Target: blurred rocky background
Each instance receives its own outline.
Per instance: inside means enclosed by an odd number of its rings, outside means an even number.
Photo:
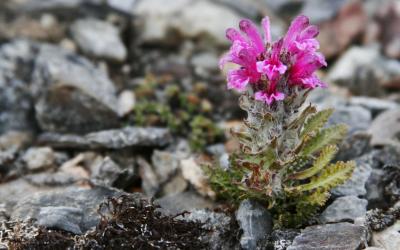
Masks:
[[[11,222],[33,218],[37,225],[81,236],[99,223],[98,206],[108,197],[120,194],[140,192],[145,197],[153,197],[165,216],[191,211],[184,221],[201,221],[207,233],[196,240],[209,242],[208,249],[315,249],[315,241],[321,249],[380,249],[400,249],[400,37],[400,1],[395,0],[163,0],[1,0],[0,8],[0,249],[7,249],[4,236]],[[347,123],[350,133],[341,147],[338,160],[356,160],[357,167],[351,180],[334,190],[331,200],[318,217],[305,229],[273,230],[268,210],[251,201],[244,201],[236,211],[226,205],[215,202],[215,195],[208,185],[200,163],[217,161],[222,167],[230,168],[227,154],[238,147],[227,131],[243,118],[236,95],[226,90],[224,74],[219,71],[218,60],[230,45],[225,38],[225,29],[237,25],[240,19],[248,18],[258,22],[265,14],[271,17],[273,38],[283,35],[291,19],[301,13],[307,15],[320,29],[319,41],[329,64],[320,74],[330,88],[315,90],[309,99],[320,107],[333,107],[337,109],[329,123]]]

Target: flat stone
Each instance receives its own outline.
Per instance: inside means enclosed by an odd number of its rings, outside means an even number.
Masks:
[[[165,196],[159,199],[155,200],[155,203],[161,206],[163,213],[171,215],[175,215],[184,211],[188,211],[196,209],[203,209],[207,208],[212,209],[214,205],[211,200],[204,198],[192,191],[186,191],[186,192]]]
[[[400,75],[400,62],[382,56],[379,51],[379,48],[373,47],[360,47],[354,46],[349,49],[338,59],[329,72],[328,77],[327,75],[328,80],[351,89],[353,93],[358,94],[375,96],[382,94],[382,86],[390,86],[399,81]]]
[[[210,249],[216,250],[224,249],[222,250],[235,249],[240,249],[239,243],[235,236],[237,230],[232,222],[232,218],[223,213],[219,213],[210,211],[205,209],[198,209],[194,210],[191,210],[189,214],[188,214],[183,217],[177,217],[180,219],[187,221],[197,221],[203,224],[203,228],[211,232],[202,236],[201,239],[209,243]]]
[[[329,119],[327,124],[340,124],[342,123],[348,125],[348,132],[350,135],[358,131],[366,131],[369,127],[371,123],[372,119],[371,112],[368,110],[360,106],[338,106],[340,107],[335,107],[335,111]]]
[[[228,43],[225,37],[225,29],[233,24],[239,23],[241,16],[232,10],[213,2],[209,1],[176,0],[165,5],[163,0],[147,0],[143,1],[139,1],[134,10],[134,13],[141,22],[139,29],[139,40],[144,43],[173,44],[178,44],[181,37],[192,39],[197,38],[209,38],[219,45],[227,45]],[[158,7],[163,5],[163,9]]]
[[[38,49],[38,54],[36,58],[32,75],[31,92],[36,99],[35,110],[37,119],[41,128],[46,131],[58,132],[83,133],[101,130],[117,126],[118,122],[118,107],[115,87],[109,78],[107,74],[97,68],[90,62],[86,59],[76,54],[73,54],[53,45],[41,44]]]
[[[320,216],[320,220],[324,223],[339,222],[347,220],[355,220],[356,218],[364,216],[366,212],[368,201],[364,199],[360,199],[355,196],[344,196],[338,198],[330,205],[324,210]]]
[[[44,224],[49,222],[49,225],[56,225],[59,227],[69,228],[69,230],[78,231],[78,227],[83,234],[85,232],[98,224],[100,217],[97,211],[99,205],[108,197],[122,194],[121,192],[113,189],[97,186],[92,189],[74,188],[69,188],[58,191],[52,191],[42,192],[27,195],[18,201],[11,214],[11,219],[16,220],[26,220],[30,218],[41,219]],[[46,216],[43,215],[53,213],[51,220],[46,222]],[[135,194],[139,198],[140,198],[140,194]],[[73,218],[72,222],[67,218]],[[81,213],[82,217],[80,221],[79,218]]]
[[[180,161],[180,165],[183,177],[196,188],[196,189],[201,195],[211,197],[215,197],[215,193],[211,188],[208,181],[208,178],[204,172],[203,168],[197,163],[193,157],[187,159],[183,159]]]
[[[400,147],[400,108],[389,110],[384,112],[378,116],[376,118],[372,123],[368,131],[372,136],[371,141],[371,145],[376,146],[382,146],[386,145]]]
[[[339,196],[352,196],[350,195],[358,196],[362,196],[367,195],[366,184],[371,174],[372,170],[373,162],[373,156],[368,154],[355,159],[356,165],[355,169],[350,179],[343,184],[338,186],[332,190],[332,194]]]
[[[306,0],[301,11],[303,14],[310,18],[310,22],[313,23],[320,23],[324,21],[328,21],[334,18],[337,13],[339,12],[340,8],[344,6],[348,1],[348,0],[308,0],[307,2]]]
[[[78,208],[62,206],[50,206],[48,207],[41,207],[37,216],[38,224],[47,228],[54,229],[59,229],[76,234],[82,234],[79,224],[80,224],[83,216],[83,211]]]
[[[71,27],[71,32],[72,36],[77,43],[80,49],[85,53],[89,55],[94,57],[107,59],[115,61],[121,62],[125,60],[127,55],[127,50],[125,46],[121,40],[118,28],[107,22],[101,20],[97,20],[92,18],[85,19],[81,19],[74,22]]]
[[[147,127],[148,128],[136,127],[125,127],[120,129],[114,129],[95,132],[84,135],[69,134],[47,133],[40,135],[39,139],[40,143],[48,145],[57,148],[79,148],[102,149],[100,148],[109,149],[118,149],[130,147],[162,147],[167,145],[171,140],[171,135],[168,129]]]
[[[266,209],[258,203],[254,201],[249,200],[245,200],[241,202],[241,203],[236,213],[236,218],[243,233],[240,239],[240,244],[243,249],[255,249],[259,246],[265,244],[267,238],[272,231],[272,218],[270,214]]]
[[[177,171],[179,167],[179,159],[172,153],[167,151],[163,151],[155,150],[152,156],[152,163],[153,169],[157,176],[158,176],[159,182],[159,183],[163,183],[165,182],[173,176]]]
[[[387,110],[391,110],[393,109],[400,108],[400,105],[397,103],[392,101],[369,97],[361,96],[355,96],[350,99],[350,104],[355,105],[361,106],[367,109],[371,112],[374,117],[379,114]]]
[[[391,249],[396,250],[400,249],[400,221],[398,220],[395,224],[391,226],[380,232],[373,232],[372,237],[372,243],[374,246],[381,247],[384,249]]]
[[[303,230],[300,235],[295,238],[292,245],[287,248],[287,250],[318,250],[322,249],[327,250],[335,250],[339,249],[354,250],[361,249],[366,246],[367,240],[367,231],[365,227],[351,224],[346,222],[342,222],[344,223],[329,224],[313,226],[308,227]]]
[[[39,170],[44,168],[48,168],[54,166],[55,162],[55,157],[54,152],[51,148],[47,147],[38,147],[34,148],[29,148],[22,157],[22,159],[26,164],[27,168],[32,171]]]

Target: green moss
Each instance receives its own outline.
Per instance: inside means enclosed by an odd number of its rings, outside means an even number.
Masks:
[[[164,126],[169,128],[174,135],[188,138],[191,148],[196,151],[200,151],[204,149],[206,145],[223,140],[223,131],[214,124],[211,114],[212,110],[212,106],[208,100],[199,96],[204,91],[204,87],[196,86],[196,90],[190,93],[186,92],[177,84],[170,84],[164,85],[153,82],[149,82],[149,84],[142,85],[135,90],[135,94],[139,95],[137,104],[135,106],[133,117],[133,122],[139,126]],[[163,97],[157,99],[157,95]]]

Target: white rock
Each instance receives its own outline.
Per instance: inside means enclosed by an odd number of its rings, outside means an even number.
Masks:
[[[135,104],[135,95],[133,91],[125,90],[121,92],[118,97],[118,112],[120,116],[124,116],[131,112],[134,108]]]
[[[241,18],[235,11],[209,1],[201,0],[197,1],[185,0],[179,0],[169,1],[167,5],[164,0],[143,0],[138,3],[133,13],[139,17],[141,25],[141,32],[140,36],[142,42],[146,42],[153,43],[162,41],[171,42],[168,38],[176,38],[171,31],[176,31],[187,38],[196,38],[200,36],[207,35],[219,45],[227,45],[228,41],[225,37],[225,30],[233,25],[237,25]]]
[[[187,158],[189,159],[184,159],[180,162],[182,174],[185,179],[194,186],[199,193],[205,196],[214,197],[215,197],[215,193],[214,192],[208,184],[208,179],[203,170],[195,161],[194,158]]]
[[[26,163],[28,168],[31,170],[36,170],[45,168],[53,166],[55,159],[54,153],[52,149],[48,147],[39,147],[37,148],[31,148],[26,152],[22,158],[22,160]]]
[[[74,39],[82,51],[92,56],[113,60],[118,61],[124,61],[127,55],[127,50],[120,38],[119,31],[116,27],[109,23],[99,20],[89,18],[79,20],[73,23],[71,27],[71,32]]]
[[[400,250],[400,221],[397,221],[395,224],[381,232],[377,232],[373,233],[372,238],[372,245],[375,246],[381,247],[388,250]]]

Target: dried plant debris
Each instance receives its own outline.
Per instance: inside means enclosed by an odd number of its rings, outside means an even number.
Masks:
[[[74,246],[74,242],[73,235],[66,232],[48,229],[41,227],[36,226],[32,220],[31,221],[23,222],[19,221],[15,222],[5,222],[1,225],[0,232],[0,243],[6,243],[6,244],[10,250],[38,250],[40,249],[45,250],[70,249]]]
[[[86,241],[82,248],[87,249],[201,249],[206,247],[205,243],[201,242],[198,238],[205,232],[202,228],[202,224],[194,222],[184,222],[175,218],[181,214],[171,217],[162,215],[157,209],[158,207],[145,200],[136,201],[129,196],[124,195],[117,198],[111,198],[100,206],[99,212],[101,216],[101,220],[95,231],[89,232],[86,236]]]
[[[184,213],[173,216],[166,216],[156,209],[160,208],[147,200],[138,200],[131,196],[127,195],[123,195],[118,197],[110,198],[105,202],[100,205],[99,212],[101,219],[97,227],[83,235],[73,235],[62,231],[58,231],[36,226],[33,221],[23,222],[12,222],[4,223],[0,229],[0,242],[5,242],[10,249],[50,249],[54,250],[61,249],[163,249],[207,249],[207,242],[201,241],[202,235],[209,233],[202,227],[203,223],[179,220],[175,217],[186,215]]]
[[[388,227],[389,227],[394,224],[397,220],[400,220],[400,205],[398,205],[391,208],[386,211],[384,211],[381,209],[376,209],[368,211],[366,217],[366,221],[368,226],[374,231],[382,231]]]

